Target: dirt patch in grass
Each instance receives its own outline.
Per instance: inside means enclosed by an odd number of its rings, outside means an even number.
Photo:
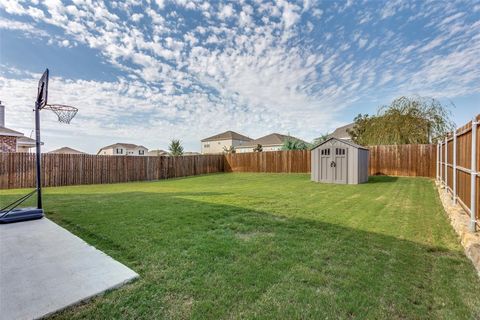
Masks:
[[[249,241],[254,240],[260,238],[273,237],[275,234],[272,232],[266,232],[252,231],[254,232],[240,233],[236,233],[235,236],[237,238],[244,241]]]

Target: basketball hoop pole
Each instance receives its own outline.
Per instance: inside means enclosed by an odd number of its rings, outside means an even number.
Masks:
[[[37,100],[35,103],[35,124],[36,146],[36,181],[37,203],[37,209],[42,209],[42,204],[41,181],[41,148],[40,125],[40,103],[37,98]]]

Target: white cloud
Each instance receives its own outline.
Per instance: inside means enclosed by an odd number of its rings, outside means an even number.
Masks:
[[[228,4],[229,5],[224,5],[221,9],[218,16],[219,16],[219,18],[223,20],[227,18],[229,18],[233,16],[234,12],[232,5]]]
[[[91,142],[90,152],[112,138],[164,148],[169,138],[176,137],[183,139],[190,148],[198,148],[198,138],[230,128],[255,137],[278,130],[311,140],[319,132],[334,129],[335,119],[344,109],[365,98],[384,97],[396,92],[430,93],[443,97],[479,91],[480,69],[477,61],[480,50],[480,24],[464,18],[468,15],[449,8],[441,16],[442,3],[410,4],[394,1],[375,11],[362,7],[362,11],[349,17],[358,23],[356,30],[351,30],[335,20],[338,15],[356,11],[344,4],[334,12],[317,1],[256,1],[250,4],[237,2],[219,4],[186,0],[166,6],[163,1],[147,2],[132,1],[106,5],[101,2],[75,2],[66,6],[51,0],[27,7],[17,2],[0,1],[0,7],[13,17],[0,20],[0,28],[45,37],[53,45],[71,47],[77,45],[86,46],[101,54],[103,64],[107,63],[125,74],[113,82],[86,81],[56,77],[52,79],[52,99],[79,106],[75,139],[80,145],[85,139]],[[21,92],[35,92],[36,75],[10,77],[5,73],[0,79],[0,94],[10,109],[21,110],[33,98]],[[403,33],[403,25],[391,24],[378,27],[379,18],[394,18],[398,13],[407,10],[422,12],[414,19],[428,19],[428,38],[409,41]],[[32,122],[27,110],[11,116],[9,121],[27,130]],[[45,129],[51,134],[57,128],[47,114]],[[184,10],[198,10],[194,20],[183,14]],[[45,23],[61,32],[45,31]],[[129,16],[133,23],[122,20],[123,15]],[[139,5],[143,6],[143,14],[136,13]],[[428,18],[426,11],[438,13]],[[429,10],[409,6],[428,6]],[[22,17],[21,21],[13,20],[17,15]]]
[[[139,22],[143,17],[143,14],[138,13],[134,13],[136,14],[131,15],[131,20],[135,22]]]

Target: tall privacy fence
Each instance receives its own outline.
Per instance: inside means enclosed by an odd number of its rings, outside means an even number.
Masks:
[[[373,146],[369,147],[369,175],[417,176],[429,177],[434,178],[436,167],[436,145],[429,145],[417,144],[415,145],[389,145]],[[309,149],[301,151],[287,151],[231,154],[225,155],[225,172],[264,172],[281,173],[285,172],[292,173],[310,173],[311,157]]]
[[[231,154],[225,155],[205,155],[174,157],[167,157],[163,156],[153,157],[46,154],[42,154],[42,181],[44,186],[59,186],[157,180],[210,173],[225,172],[262,172],[285,173],[309,173],[311,157],[309,149],[300,151],[287,151]],[[400,145],[396,146],[378,146],[370,147],[369,175],[421,176],[435,178],[435,168],[436,158],[435,145]],[[35,186],[35,154],[17,153],[0,153],[0,189],[19,188],[29,188]]]
[[[479,171],[480,165],[480,130],[478,130],[480,119],[480,114],[472,120],[472,121],[450,133],[442,142],[437,145],[437,158],[436,175],[437,179],[442,185],[452,196],[453,203],[459,203],[470,215],[470,227],[472,231],[475,231],[477,220],[480,214],[480,175]]]
[[[112,183],[123,182],[156,180],[220,172],[224,172],[224,155],[185,156],[179,157],[167,157],[163,156],[153,157],[126,156],[79,155],[57,154],[42,154],[42,181],[44,186],[57,186]],[[17,188],[35,187],[35,154],[21,153],[0,153],[0,189]]]

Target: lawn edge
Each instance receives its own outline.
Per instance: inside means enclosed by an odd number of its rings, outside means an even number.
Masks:
[[[469,229],[470,219],[469,215],[458,203],[454,204],[452,200],[452,196],[448,192],[440,183],[436,182],[436,187],[445,213],[449,219],[451,225],[460,239],[461,244],[464,248],[464,251],[466,255],[475,267],[478,276],[480,277],[480,236],[478,232],[472,233]]]

